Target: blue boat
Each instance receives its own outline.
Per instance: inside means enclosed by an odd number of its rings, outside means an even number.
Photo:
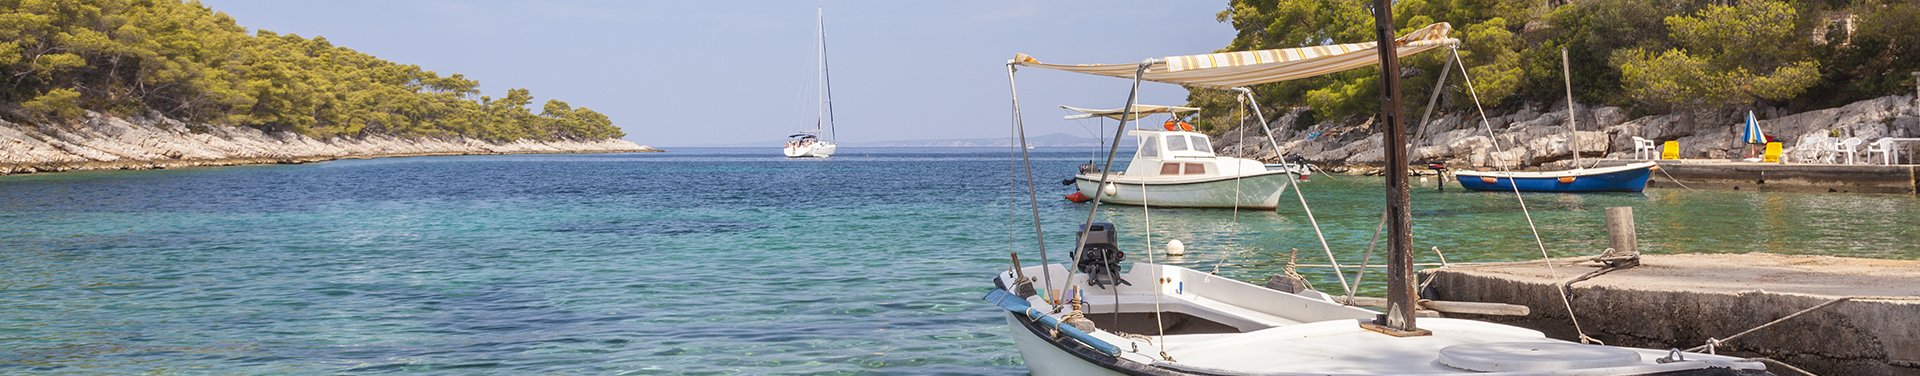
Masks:
[[[1653,169],[1658,169],[1655,162],[1643,162],[1614,167],[1542,172],[1485,172],[1461,171],[1453,173],[1464,188],[1485,191],[1512,191],[1516,189],[1526,192],[1643,192]]]

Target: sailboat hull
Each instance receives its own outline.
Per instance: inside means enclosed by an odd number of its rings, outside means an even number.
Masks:
[[[785,147],[783,151],[786,156],[790,158],[826,158],[831,156],[836,151],[837,146],[831,143],[821,142],[806,146],[793,146]]]
[[[1527,192],[1639,192],[1643,191],[1656,165],[1652,163],[1638,163],[1623,166],[1606,168],[1548,172],[1456,172],[1455,176],[1463,187],[1470,190],[1493,191],[1511,191],[1516,189]]]

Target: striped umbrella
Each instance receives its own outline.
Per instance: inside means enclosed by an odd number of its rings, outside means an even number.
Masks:
[[[1746,144],[1766,144],[1766,137],[1763,131],[1759,126],[1752,111],[1750,111],[1746,119],[1743,140]]]

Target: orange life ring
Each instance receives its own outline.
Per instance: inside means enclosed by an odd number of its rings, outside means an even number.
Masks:
[[[1192,132],[1195,130],[1193,126],[1186,122],[1182,121],[1177,124],[1185,131]]]

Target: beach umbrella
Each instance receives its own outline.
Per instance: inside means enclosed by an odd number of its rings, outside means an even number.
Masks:
[[[1752,111],[1750,111],[1746,119],[1743,140],[1746,144],[1763,144],[1767,143],[1766,136],[1763,131],[1759,126]]]

